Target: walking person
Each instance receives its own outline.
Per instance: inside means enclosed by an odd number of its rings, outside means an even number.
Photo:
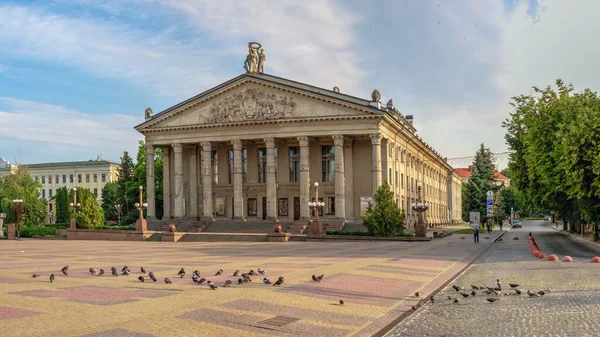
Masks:
[[[474,243],[479,243],[479,235],[480,227],[478,224],[470,222],[472,223],[470,224],[473,230],[473,235]]]

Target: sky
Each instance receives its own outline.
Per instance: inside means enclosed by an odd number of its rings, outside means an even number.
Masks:
[[[135,156],[140,136],[132,127],[144,121],[144,109],[151,106],[155,113],[241,74],[249,40],[261,42],[267,56],[266,73],[326,88],[340,87],[342,92],[365,98],[375,89],[380,90],[384,102],[391,98],[403,115],[414,115],[417,134],[448,158],[472,156],[482,142],[495,153],[507,151],[501,124],[511,113],[510,98],[516,95],[529,94],[532,86],[546,87],[560,78],[581,90],[588,87],[595,91],[600,85],[597,68],[600,51],[595,34],[600,28],[600,21],[594,18],[600,10],[600,1],[572,0],[310,0],[218,0],[46,0],[42,1],[0,0],[0,156],[13,162],[32,163],[95,159],[100,153],[104,159],[118,161],[124,150]]]

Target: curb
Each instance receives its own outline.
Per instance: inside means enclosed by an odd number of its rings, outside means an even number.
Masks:
[[[466,272],[467,269],[481,257],[484,253],[488,251],[497,240],[507,233],[507,231],[503,231],[502,233],[492,240],[491,244],[485,249],[478,254],[473,260],[466,265],[454,275],[449,278],[445,281],[441,285],[428,295],[424,297],[424,303],[428,303],[431,297],[436,295],[442,290],[446,287],[457,278]],[[407,311],[383,327],[383,328],[371,335],[371,337],[383,337],[393,330],[394,328],[412,315],[420,310],[424,306],[420,306],[416,311]]]

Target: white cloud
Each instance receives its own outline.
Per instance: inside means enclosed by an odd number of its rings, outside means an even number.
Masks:
[[[125,149],[133,154],[137,153],[137,141],[143,138],[131,127],[140,122],[139,118],[125,115],[113,114],[97,115],[84,113],[59,106],[37,102],[6,97],[0,97],[0,101],[9,108],[4,111],[0,109],[0,139],[14,143],[24,141],[34,144],[38,147],[60,149],[64,151],[85,152],[94,154],[103,153],[105,158],[119,158]]]

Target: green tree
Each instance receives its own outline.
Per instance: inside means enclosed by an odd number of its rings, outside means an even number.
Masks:
[[[363,222],[371,234],[379,236],[394,236],[403,232],[405,228],[405,215],[403,211],[399,209],[396,204],[393,191],[390,188],[389,184],[386,182],[378,188],[374,197],[374,207],[370,207]]]
[[[89,189],[83,188],[78,188],[76,192],[77,194],[77,202],[81,205],[77,210],[76,218],[78,228],[84,228],[89,229],[104,224],[104,214],[101,208],[98,204],[94,195]],[[70,199],[72,199],[73,195],[72,196],[73,190],[70,194]]]
[[[3,212],[7,214],[7,222],[12,222],[16,221],[16,214],[12,200],[19,199],[23,200],[21,207],[21,220],[23,225],[40,225],[45,223],[47,218],[47,201],[39,197],[39,190],[42,186],[39,182],[35,181],[24,166],[19,165],[15,171],[2,179],[0,183],[0,207]]]
[[[472,166],[472,173],[467,183],[463,184],[462,195],[463,219],[466,221],[469,217],[469,212],[480,212],[482,221],[487,220],[487,207],[486,203],[487,197],[487,191],[498,191],[499,187],[494,184],[494,176],[495,168],[493,155],[491,151],[482,144],[481,144],[475,156]]]
[[[62,187],[57,189],[55,197],[56,217],[56,223],[66,223],[70,221],[70,207],[69,192],[66,187]]]
[[[133,205],[135,201],[137,194],[132,192],[132,187],[134,184],[134,164],[132,159],[126,150],[121,158],[121,163],[118,172],[119,198],[119,203],[123,205],[124,214],[125,213],[134,208]]]
[[[511,178],[511,175],[510,170],[508,167],[504,169],[499,172],[501,174],[507,177],[507,178]]]
[[[101,196],[103,201],[101,206],[106,220],[111,220],[113,221],[118,220],[118,216],[116,207],[119,203],[119,186],[118,182],[111,182],[106,184],[102,190]]]
[[[519,191],[514,187],[510,186],[502,189],[500,193],[501,205],[501,211],[503,216],[510,216],[511,212],[511,208],[516,212],[521,212],[523,203],[522,198]]]

